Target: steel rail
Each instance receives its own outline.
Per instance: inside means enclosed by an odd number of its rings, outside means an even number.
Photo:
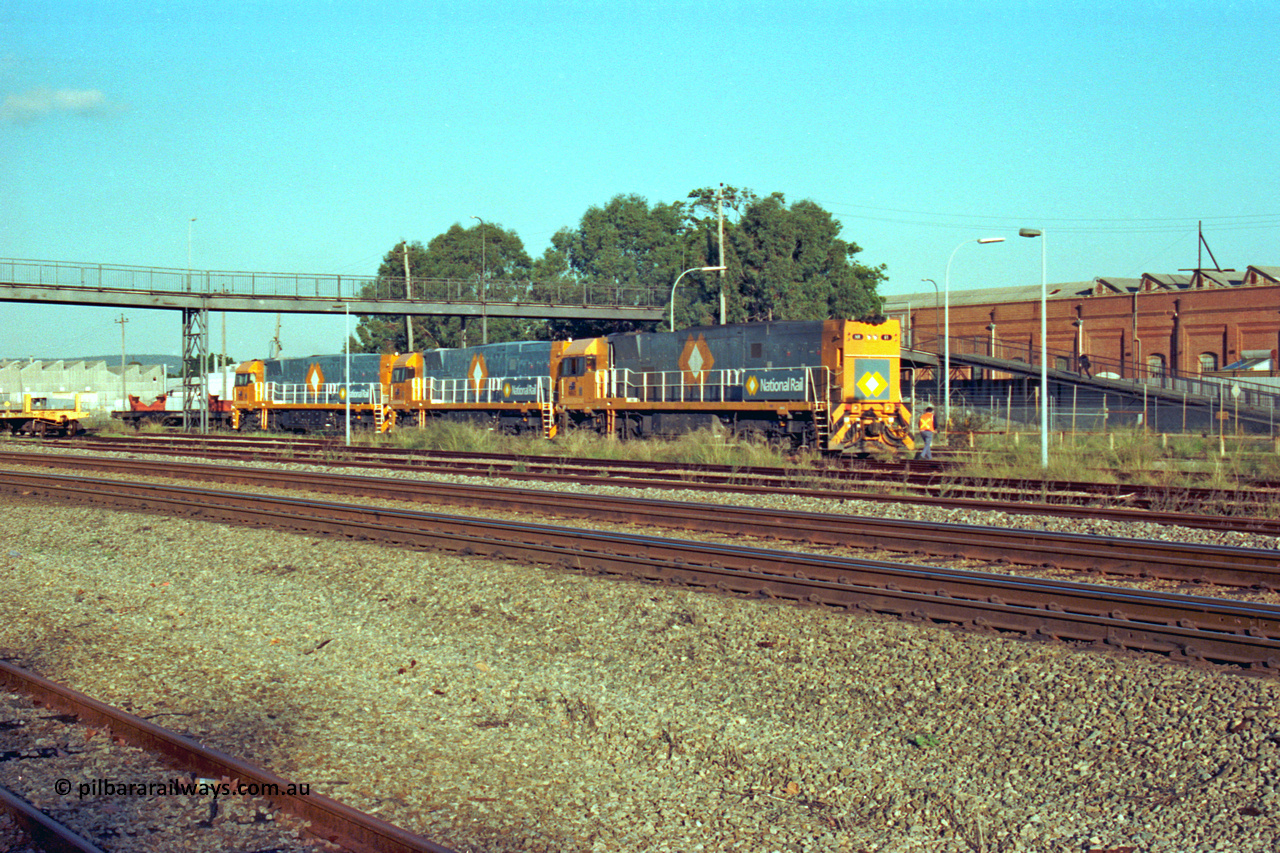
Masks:
[[[450,506],[480,506],[508,511],[654,526],[658,527],[845,547],[852,544],[895,552],[996,561],[1120,575],[1252,588],[1280,589],[1280,551],[965,525],[670,501],[363,476],[193,463],[45,454],[0,452],[0,463],[161,476],[260,488],[295,489]]]
[[[1280,607],[1189,596],[1159,594],[1081,584],[857,560],[521,523],[501,522],[432,513],[240,494],[216,490],[0,471],[0,489],[9,493],[324,535],[335,535],[396,545],[531,562],[637,578],[955,624],[1165,653],[1173,657],[1280,669]]]
[[[1172,524],[1210,530],[1280,535],[1280,519],[1241,515],[1222,515],[1071,504],[930,496],[926,494],[895,495],[838,488],[801,487],[807,479],[803,474],[793,473],[784,481],[763,481],[742,468],[722,482],[692,480],[688,474],[661,479],[646,475],[633,476],[541,473],[518,469],[516,464],[481,463],[468,465],[429,461],[395,465],[386,462],[352,460],[340,444],[322,453],[303,455],[286,451],[253,449],[242,451],[212,450],[195,445],[183,450],[151,446],[137,446],[135,451],[165,455],[198,455],[213,459],[265,462],[271,461],[343,465],[348,468],[410,470],[421,472],[483,477],[499,476],[517,481],[578,483],[636,488],[686,488],[707,491],[776,495],[780,490],[789,495],[836,500],[856,499],[872,502],[937,506],[957,509],[988,510],[1023,515],[1049,515],[1059,517]],[[600,471],[608,465],[602,460],[595,465],[580,465],[582,471]],[[251,440],[234,439],[230,441],[254,444]],[[171,439],[160,443],[169,444],[182,439]],[[118,452],[119,446],[102,448]]]
[[[46,853],[106,853],[101,848],[76,833],[65,825],[44,813],[20,796],[0,785],[0,812],[8,814],[31,839],[34,845]]]
[[[270,793],[261,794],[280,808],[311,823],[310,832],[357,853],[455,853],[449,849],[380,819],[318,794],[301,795],[290,793],[291,783],[285,778],[230,755],[209,747],[63,685],[0,660],[0,684],[31,696],[38,702],[76,716],[82,724],[106,728],[122,740],[154,754],[162,755],[180,766],[213,778],[226,778],[257,786]]]
[[[418,464],[425,459],[436,465],[455,465],[496,471],[518,469],[528,472],[550,474],[584,471],[646,472],[653,480],[679,482],[717,482],[746,480],[771,487],[787,487],[805,479],[862,485],[871,482],[908,486],[934,496],[969,494],[1000,496],[1012,499],[1027,495],[1051,495],[1068,502],[1112,500],[1150,508],[1176,500],[1184,504],[1219,505],[1242,501],[1255,504],[1277,496],[1260,487],[1247,491],[1194,487],[1168,487],[1126,483],[1101,483],[1082,481],[1037,481],[1007,478],[994,478],[979,481],[950,479],[935,465],[908,460],[890,465],[873,462],[808,469],[695,465],[625,460],[565,459],[549,457],[442,451],[416,451],[398,448],[359,446],[351,447],[320,439],[302,439],[288,443],[295,456],[301,451],[331,458],[335,453],[359,461],[388,458],[401,460],[405,464]],[[86,441],[85,446],[123,443],[138,447],[159,443],[200,449],[211,445],[249,449],[262,452],[264,440],[222,436],[209,441],[161,436],[152,439],[100,437]],[[278,446],[282,443],[267,439]]]

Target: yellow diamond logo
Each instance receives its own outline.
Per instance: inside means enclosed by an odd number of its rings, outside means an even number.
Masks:
[[[864,395],[870,398],[875,398],[883,394],[888,384],[882,374],[877,371],[871,371],[866,373],[858,380],[857,385]]]
[[[759,383],[756,377],[753,375],[747,379],[746,388],[750,396],[754,396],[758,393],[759,387]]]

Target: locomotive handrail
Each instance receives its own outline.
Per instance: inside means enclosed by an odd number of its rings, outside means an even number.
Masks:
[[[738,368],[704,371],[702,383],[688,384],[684,381],[684,371],[634,371],[628,368],[612,369],[600,372],[608,375],[602,385],[602,393],[632,401],[655,402],[741,402],[749,398],[744,384],[749,376],[766,374],[772,371],[804,371],[804,389],[797,389],[795,399],[809,403],[819,397],[826,398],[829,394],[830,369],[824,366],[805,366],[766,368]]]
[[[523,385],[533,384],[535,400],[541,402],[545,393],[544,384],[549,382],[549,377],[539,376],[491,376],[484,379],[481,388],[477,389],[474,380],[467,378],[428,379],[424,395],[420,395],[417,399],[434,404],[452,404],[512,402],[503,398],[503,389],[507,383]]]
[[[701,382],[694,384],[685,384],[683,371],[634,371],[625,368],[615,372],[622,375],[612,383],[615,397],[619,386],[623,391],[622,396],[628,399],[649,402],[712,402],[733,400],[739,396],[727,392],[731,389],[741,390],[744,370],[738,369],[705,371]],[[708,389],[715,391],[708,399]]]
[[[345,402],[344,390],[348,387],[345,383],[326,383],[318,387],[303,383],[290,383],[266,382],[264,392],[264,400],[273,404],[296,405],[319,404],[340,404]],[[382,403],[381,383],[352,383],[349,392],[352,403]]]

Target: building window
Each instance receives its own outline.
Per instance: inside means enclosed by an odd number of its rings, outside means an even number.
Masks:
[[[1158,377],[1164,375],[1165,363],[1164,355],[1159,354],[1151,354],[1146,357],[1146,362],[1149,375]]]
[[[1209,372],[1217,370],[1218,362],[1217,355],[1214,353],[1207,352],[1199,354],[1198,359],[1201,373]]]

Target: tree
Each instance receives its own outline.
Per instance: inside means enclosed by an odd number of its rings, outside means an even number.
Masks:
[[[184,362],[190,375],[197,375],[221,372],[228,367],[233,371],[239,362],[229,355],[223,360],[221,353],[208,353],[203,360],[198,356],[187,357]],[[180,370],[175,376],[182,376]],[[132,365],[139,362],[131,362]]]
[[[727,186],[691,190],[687,224],[695,254],[690,266],[719,266],[717,194],[723,199],[725,217],[724,280],[726,319],[730,322],[804,319],[857,318],[879,311],[878,283],[885,279],[884,267],[868,268],[853,260],[861,248],[838,238],[841,227],[832,215],[810,200],[788,206],[781,192],[762,199],[749,189]],[[677,327],[718,323],[721,281],[717,272],[686,276],[676,297]]]
[[[465,229],[456,222],[448,231],[433,238],[425,248],[419,241],[407,245],[409,274],[412,299],[486,299],[500,301],[522,298],[528,293],[532,264],[518,235],[486,221]],[[481,343],[480,321],[444,316],[420,316],[413,319],[414,347],[419,350]],[[360,317],[352,350],[362,352],[407,352],[408,338],[403,317],[378,315]],[[379,268],[377,284],[366,287],[366,296],[376,292],[402,297],[405,292],[405,242],[390,249]],[[541,321],[488,317],[488,342],[536,338]]]
[[[684,225],[685,205],[681,203],[650,205],[644,197],[634,194],[615,196],[605,207],[589,207],[576,229],[563,228],[552,237],[552,245],[541,261],[540,272],[555,275],[561,288],[568,284],[596,292],[607,291],[621,304],[645,304],[657,293],[665,295],[694,253]],[[548,332],[557,337],[581,337],[628,330],[634,325],[618,321],[575,321],[551,321]]]
[[[781,192],[762,199],[749,189],[729,187],[693,189],[686,201],[652,204],[639,195],[617,195],[605,205],[589,207],[577,226],[559,229],[538,261],[531,261],[518,236],[494,224],[454,225],[427,245],[398,243],[385,257],[378,271],[377,293],[404,295],[406,250],[414,299],[522,299],[558,303],[605,295],[621,304],[665,304],[682,271],[720,264],[717,206],[721,195],[726,214],[723,254],[726,273],[693,271],[681,279],[675,298],[676,327],[718,323],[720,291],[723,286],[728,322],[864,317],[880,310],[877,286],[886,279],[885,266],[868,267],[855,260],[862,248],[839,237],[840,224],[814,201],[803,201],[788,206]],[[539,321],[488,318],[489,341],[581,337],[656,327],[654,322],[571,320]],[[480,342],[477,321],[464,326],[459,317],[419,317],[413,322],[416,348],[451,347]],[[402,316],[361,317],[353,351],[406,351],[407,337]]]
[[[831,214],[812,201],[800,201],[788,207],[781,192],[748,204],[732,233],[735,262],[741,266],[737,271],[741,318],[748,321],[818,319],[833,317],[856,318],[879,311],[880,301],[875,289],[885,278],[884,267],[867,267],[852,260],[862,248],[838,238],[841,227]]]
[[[739,290],[741,266],[737,259],[732,235],[744,209],[757,201],[757,197],[751,190],[722,185],[718,188],[707,187],[693,190],[687,195],[691,201],[687,211],[686,227],[693,251],[686,269],[707,266],[720,266],[723,258],[726,272],[694,272],[685,277],[675,297],[676,327],[719,323],[721,288],[725,294],[726,320],[738,323],[745,315]],[[721,250],[719,221],[722,204],[725,218],[725,245]]]

